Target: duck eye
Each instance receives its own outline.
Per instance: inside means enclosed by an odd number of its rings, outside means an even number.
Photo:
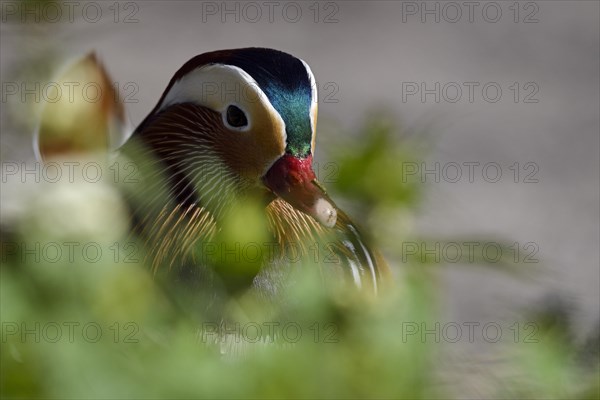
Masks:
[[[232,105],[228,106],[226,116],[228,124],[236,128],[243,127],[248,125],[248,121],[245,114],[239,107]]]

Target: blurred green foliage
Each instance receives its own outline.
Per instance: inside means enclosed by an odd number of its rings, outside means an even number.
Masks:
[[[399,128],[395,126],[389,116],[382,114],[374,114],[366,121],[361,129],[361,134],[358,140],[347,142],[337,148],[333,155],[339,166],[339,178],[333,181],[336,192],[358,203],[362,211],[367,212],[378,207],[414,207],[421,198],[421,186],[417,178],[403,174],[404,166],[421,160],[423,155],[416,143],[406,140],[398,140],[407,136]]]
[[[598,398],[598,355],[587,357],[584,363],[577,355],[581,348],[567,333],[571,327],[538,314],[536,342],[502,340],[495,349],[507,357],[492,365],[468,359],[461,362],[490,374],[491,386],[485,392],[471,391],[458,365],[443,361],[446,354],[461,345],[423,335],[423,327],[430,329],[440,320],[437,271],[428,261],[401,263],[397,249],[382,247],[395,271],[394,284],[374,299],[344,288],[327,291],[314,267],[301,270],[282,301],[294,310],[290,318],[266,312],[253,296],[237,295],[224,305],[235,323],[224,330],[205,318],[190,299],[179,293],[180,287],[153,276],[141,257],[124,257],[125,249],[100,239],[103,256],[91,260],[78,256],[72,261],[63,256],[56,262],[36,258],[34,235],[2,232],[1,311],[2,322],[0,387],[3,398],[70,398],[77,399],[140,398],[445,398],[490,396],[500,398]],[[410,141],[403,141],[396,125],[376,115],[334,157],[341,171],[332,191],[347,197],[358,210],[363,210],[363,223],[381,210],[413,213],[423,197],[422,184],[398,179],[397,165],[402,160],[417,161],[422,155]],[[397,242],[411,233],[391,224],[385,232],[396,232]],[[239,219],[227,229],[240,236]],[[442,386],[441,382],[449,372],[454,380]],[[253,215],[244,215],[244,222],[250,225]],[[266,335],[275,324],[279,324],[273,335]]]

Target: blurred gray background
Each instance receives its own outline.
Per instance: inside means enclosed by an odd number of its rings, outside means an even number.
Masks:
[[[465,176],[456,183],[427,176],[426,200],[413,220],[406,221],[413,233],[434,237],[487,237],[519,243],[521,250],[530,241],[538,246],[535,278],[524,281],[465,265],[442,269],[443,314],[448,321],[507,321],[551,292],[572,300],[577,324],[586,332],[597,322],[600,305],[599,84],[599,25],[600,3],[596,1],[546,1],[524,2],[477,2],[472,15],[462,2],[354,2],[275,2],[272,16],[264,2],[247,3],[142,1],[120,3],[117,15],[112,2],[78,3],[71,23],[65,6],[60,23],[23,24],[17,2],[2,2],[0,61],[2,83],[13,81],[47,54],[74,57],[95,49],[122,90],[129,81],[139,89],[125,106],[132,125],[139,123],[155,104],[173,73],[192,56],[211,50],[252,46],[275,47],[307,60],[318,80],[321,97],[319,120],[347,130],[360,125],[368,110],[389,110],[408,128],[427,126],[432,149],[425,165],[478,162],[472,183]],[[32,158],[28,120],[17,122],[24,104],[10,96],[2,100],[2,162]],[[485,181],[481,166],[489,162],[499,163],[503,176],[496,184]],[[336,146],[344,146],[344,141],[332,141],[322,135],[317,138],[319,161]],[[409,94],[407,90],[425,84],[430,90],[439,82],[439,103],[434,95]],[[524,183],[527,163],[535,163],[537,183]],[[501,97],[493,103],[494,89],[482,94],[482,87],[489,82],[502,89]],[[519,163],[520,176],[516,184],[510,166]],[[476,82],[471,103],[465,82]],[[454,103],[456,85],[462,88],[462,97]],[[103,16],[95,22],[98,6]]]

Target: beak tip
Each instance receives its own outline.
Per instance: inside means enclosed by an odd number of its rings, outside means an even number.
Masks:
[[[337,212],[334,206],[330,202],[323,198],[319,198],[316,202],[313,208],[313,217],[320,223],[324,226],[328,228],[332,228],[336,224],[337,220]]]

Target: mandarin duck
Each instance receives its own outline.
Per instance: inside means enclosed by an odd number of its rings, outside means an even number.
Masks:
[[[277,292],[289,266],[310,262],[319,265],[322,275],[375,294],[388,267],[378,253],[371,249],[357,227],[343,211],[339,209],[318,180],[312,166],[315,149],[318,103],[315,77],[305,61],[283,52],[265,48],[243,48],[205,53],[188,60],[173,76],[156,105],[119,150],[121,167],[133,161],[140,179],[123,185],[133,218],[136,235],[145,241],[150,264],[156,269],[164,265],[178,270],[178,279],[198,281],[233,281],[232,288],[253,288],[263,292]],[[250,261],[227,255],[238,248],[230,237],[223,240],[222,231],[233,232],[233,238],[253,244],[262,253]],[[257,205],[258,214],[246,214],[243,210]],[[220,258],[219,245],[230,246]],[[324,251],[317,255],[317,242]]]

